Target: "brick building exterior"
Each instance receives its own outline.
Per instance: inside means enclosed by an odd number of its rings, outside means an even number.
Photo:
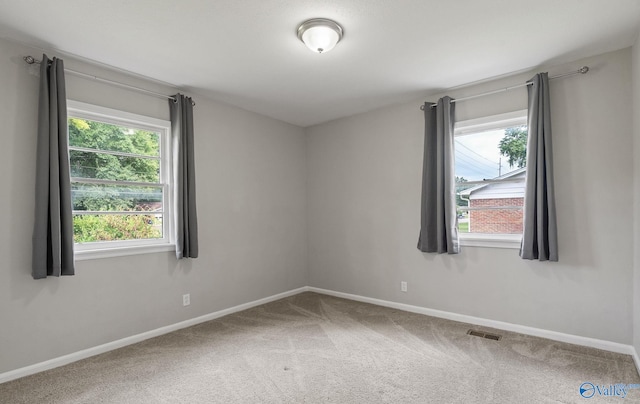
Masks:
[[[525,168],[520,168],[493,180],[506,180],[502,182],[495,182],[479,185],[460,192],[461,197],[468,202],[469,209],[468,220],[468,232],[473,233],[506,234],[521,234],[523,230],[522,208],[524,204]]]
[[[470,232],[479,233],[488,233],[515,234],[522,233],[523,225],[522,210],[508,209],[488,209],[486,210],[471,210],[469,214]],[[506,206],[510,207],[517,206],[523,207],[524,198],[503,198],[481,199],[470,199],[470,207],[474,208],[481,207],[494,207]]]

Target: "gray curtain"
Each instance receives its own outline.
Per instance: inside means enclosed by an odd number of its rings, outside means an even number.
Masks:
[[[193,111],[192,99],[181,94],[175,94],[175,100],[169,99],[173,153],[173,169],[175,192],[174,199],[176,255],[178,259],[198,257],[198,239],[196,199],[194,146]]]
[[[553,167],[549,93],[548,77],[547,73],[540,73],[533,78],[528,86],[528,130],[527,161],[523,235],[520,254],[523,259],[537,259],[541,261],[558,261],[557,230],[553,174]]]
[[[67,115],[65,82],[63,61],[56,58],[52,60],[43,54],[40,72],[40,79],[37,146],[35,208],[35,219],[33,235],[32,266],[32,275],[35,280],[49,276],[74,275],[73,227],[67,128]]]
[[[418,249],[423,252],[430,252],[456,254],[460,251],[459,246],[455,200],[454,128],[455,116],[455,105],[450,97],[444,97],[439,99],[436,106],[432,107],[433,103],[424,103],[425,131],[421,212],[421,228],[418,243]]]

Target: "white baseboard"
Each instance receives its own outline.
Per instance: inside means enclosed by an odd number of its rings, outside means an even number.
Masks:
[[[640,375],[640,357],[633,346],[536,328],[443,311],[405,304],[313,287],[302,287],[265,298],[246,303],[198,317],[111,342],[39,363],[0,374],[0,383],[6,382],[54,368],[165,334],[267,303],[308,291],[347,299],[445,319],[530,335],[549,339],[618,353],[631,355]]]
[[[633,346],[631,347],[633,352],[632,355],[635,365],[639,375],[640,375],[640,358],[636,349]]]
[[[613,342],[568,334],[520,325],[438,310],[372,298],[346,293],[339,292],[312,287],[307,290],[314,292],[343,298],[397,309],[470,324],[477,325],[524,334],[548,339],[572,344],[595,348],[616,353],[626,354],[634,356],[636,363],[636,368],[640,370],[640,361],[635,350],[632,346]]]
[[[0,383],[2,383],[71,363],[83,359],[146,340],[155,337],[231,314],[237,312],[307,291],[309,287],[303,287],[261,299],[246,303],[198,317],[121,339],[49,360],[0,374]]]

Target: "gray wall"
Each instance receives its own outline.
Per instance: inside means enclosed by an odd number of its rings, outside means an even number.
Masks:
[[[24,55],[40,56],[42,52],[0,39],[0,89],[3,95],[0,101],[0,120],[2,124],[0,160],[0,373],[43,361],[195,317],[307,285],[306,258],[306,139],[301,128],[195,96],[195,117],[198,201],[200,225],[200,259],[177,261],[173,252],[77,262],[77,276],[34,281],[30,275],[30,253],[34,203],[36,131],[38,80],[21,60]],[[166,101],[68,75],[68,98],[168,120],[168,105]],[[65,57],[66,67],[114,79],[169,94],[177,91],[159,84],[97,68]],[[182,307],[182,293],[191,293],[191,306]]]
[[[634,334],[633,343],[636,353],[640,354],[640,248],[638,248],[640,241],[640,113],[637,112],[640,107],[640,35],[637,39],[632,51],[633,110],[633,121],[634,179],[634,204],[633,208],[634,216],[634,274],[633,283],[634,287],[633,292],[633,316]]]
[[[631,49],[627,49],[547,69],[551,75],[577,69],[584,63],[592,68],[590,74],[554,80],[551,84],[560,256],[560,263],[529,262],[520,259],[517,250],[467,247],[457,256],[422,254],[416,248],[420,219],[419,212],[423,138],[423,118],[419,106],[422,100],[342,119],[308,129],[308,210],[309,270],[311,286],[626,344],[632,343],[633,187]],[[461,103],[457,107],[457,120],[463,120],[527,108],[525,88]],[[534,72],[488,82],[448,92],[454,98],[521,83],[533,76]],[[408,293],[400,292],[400,281],[408,281]],[[434,102],[438,95],[426,98]]]

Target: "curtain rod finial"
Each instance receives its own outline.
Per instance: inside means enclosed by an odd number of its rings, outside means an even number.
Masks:
[[[37,62],[31,55],[23,57],[23,60],[28,64],[33,64]]]
[[[587,66],[583,66],[577,71],[581,74],[585,74],[589,71],[589,67]]]

